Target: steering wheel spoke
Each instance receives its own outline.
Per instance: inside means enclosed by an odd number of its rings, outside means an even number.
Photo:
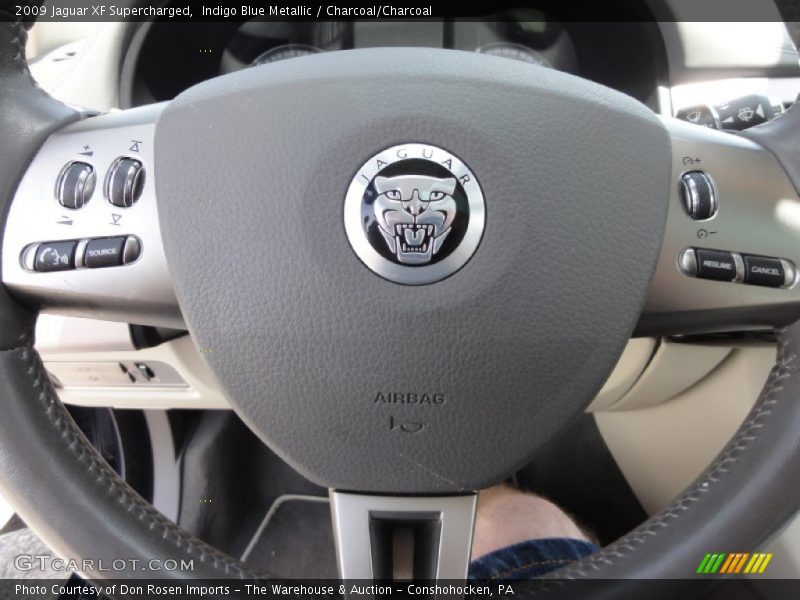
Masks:
[[[768,150],[747,138],[669,119],[664,121],[672,140],[672,181],[667,222],[660,256],[637,333],[643,335],[656,335],[767,328],[791,323],[800,316],[800,286],[797,281],[800,262],[800,198],[778,159]]]
[[[164,105],[154,105],[138,109],[115,112],[82,120],[55,132],[44,143],[21,180],[9,210],[3,242],[3,283],[19,297],[45,310],[80,316],[172,327],[184,327],[167,268],[158,219],[154,179],[154,124]]]
[[[469,563],[477,498],[477,494],[442,496],[383,496],[330,491],[339,574],[342,580],[466,580]]]

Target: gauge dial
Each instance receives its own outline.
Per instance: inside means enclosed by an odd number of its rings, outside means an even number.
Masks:
[[[260,55],[252,61],[250,66],[256,66],[309,55],[320,53],[322,50],[313,46],[302,44],[288,44],[275,47],[268,50]]]
[[[495,56],[502,57],[547,67],[553,66],[540,53],[526,46],[519,44],[507,42],[499,42],[482,46],[477,48],[476,52]]]

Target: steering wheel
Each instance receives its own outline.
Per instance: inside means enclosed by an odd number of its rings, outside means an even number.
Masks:
[[[390,577],[392,528],[411,526],[419,543],[415,574],[446,579],[466,577],[477,491],[511,474],[583,410],[606,379],[630,336],[774,326],[779,340],[778,360],[753,410],[713,464],[667,508],[609,547],[550,575],[554,578],[685,578],[708,547],[755,548],[795,514],[800,498],[800,324],[800,242],[800,106],[739,137],[663,118],[625,95],[570,75],[485,55],[430,49],[369,49],[316,55],[242,71],[199,84],[167,103],[87,118],[48,96],[34,84],[24,58],[25,28],[18,22],[0,24],[0,195],[3,239],[0,296],[0,489],[21,517],[62,556],[194,560],[194,570],[161,573],[176,578],[269,577],[195,539],[162,516],[114,473],[82,435],[60,402],[33,347],[34,320],[40,307],[138,323],[186,326],[239,416],[278,454],[306,477],[330,489],[340,574],[346,579]],[[134,568],[113,577],[142,577]]]

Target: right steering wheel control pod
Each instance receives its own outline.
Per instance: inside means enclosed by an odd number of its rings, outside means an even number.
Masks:
[[[702,171],[690,171],[683,174],[681,178],[682,191],[682,195],[686,211],[693,220],[704,220],[713,217],[716,213],[718,207],[716,191],[713,182],[708,174]]]
[[[679,267],[684,274],[697,278],[779,288],[788,288],[794,285],[797,275],[796,266],[790,261],[780,258],[752,255],[720,250],[690,247],[683,250],[679,257]]]

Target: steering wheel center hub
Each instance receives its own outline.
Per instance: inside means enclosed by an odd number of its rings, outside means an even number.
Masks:
[[[489,56],[429,49],[376,49],[317,55],[251,69],[199,84],[167,105],[157,125],[155,176],[165,248],[181,309],[195,339],[238,413],[271,447],[309,477],[328,487],[391,493],[445,493],[488,486],[522,464],[592,399],[612,368],[638,318],[659,251],[669,189],[670,151],[668,135],[655,115],[633,99],[566,74]]]

